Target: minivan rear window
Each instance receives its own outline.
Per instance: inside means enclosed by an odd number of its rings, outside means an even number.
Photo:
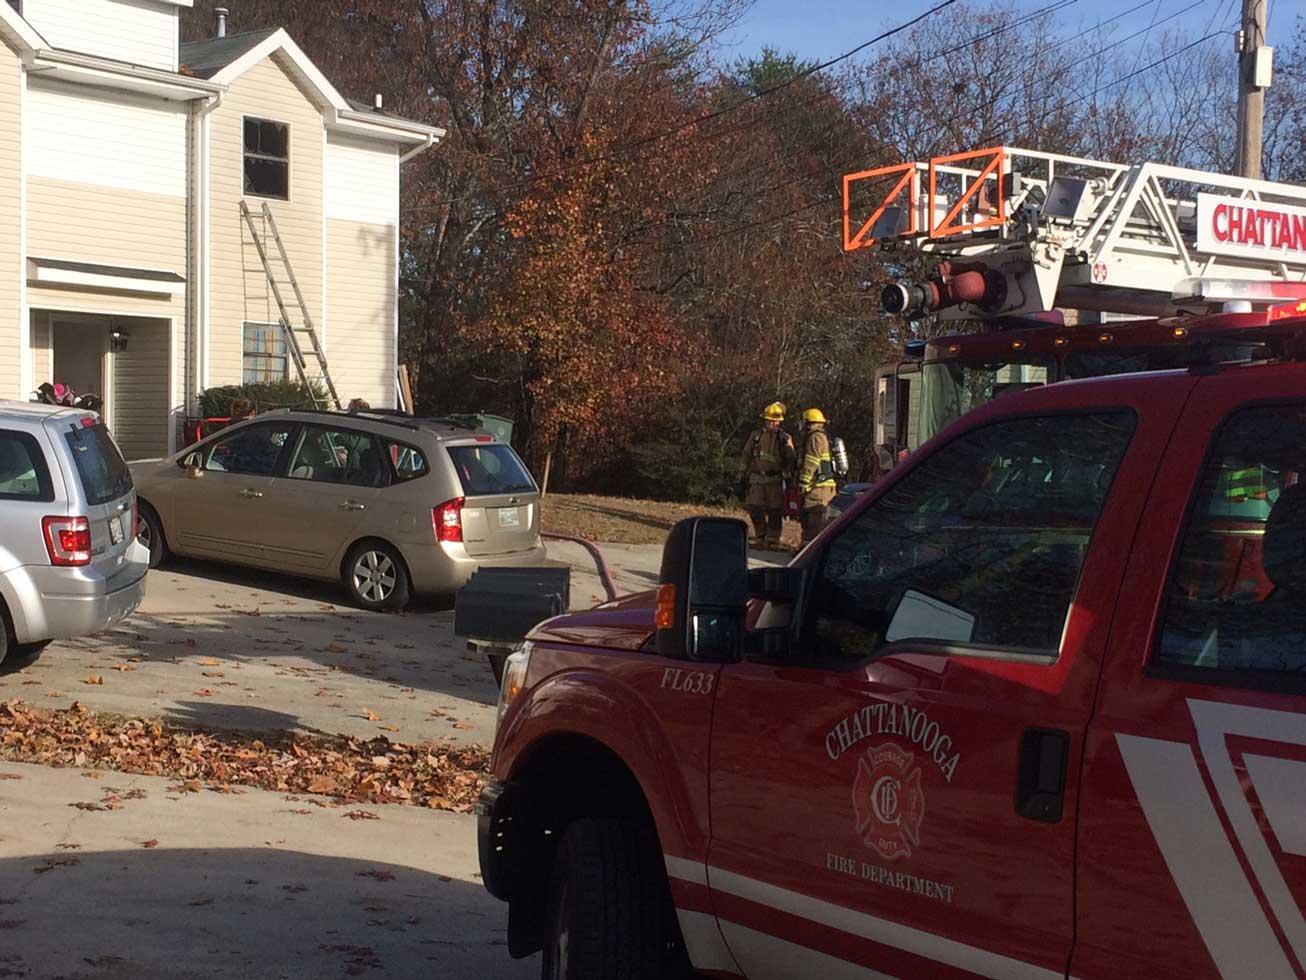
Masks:
[[[511,493],[533,492],[536,488],[533,479],[513,450],[505,444],[483,444],[485,445],[448,447],[448,451],[459,477],[465,496],[469,497]]]
[[[30,434],[6,430],[0,432],[0,500],[11,500],[41,502],[51,502],[55,499],[50,474],[45,462],[44,455],[36,439]]]
[[[131,492],[133,485],[129,469],[107,429],[100,423],[83,427],[79,422],[69,430],[66,436],[88,503],[92,505],[101,505],[118,499]]]

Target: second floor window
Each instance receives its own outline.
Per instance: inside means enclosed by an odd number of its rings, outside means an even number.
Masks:
[[[284,124],[248,117],[244,121],[244,194],[286,200],[289,196],[289,127]]]

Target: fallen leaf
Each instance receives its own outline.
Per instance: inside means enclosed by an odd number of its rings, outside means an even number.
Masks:
[[[213,690],[206,688],[193,691],[193,695],[199,697],[209,697],[213,696]]]
[[[345,648],[332,642],[325,647],[326,652],[339,654],[347,652]]]
[[[379,721],[382,719],[368,708],[363,708],[360,716],[367,720],[372,721]]]
[[[112,669],[122,672],[131,672],[136,670],[137,668],[129,663],[120,663],[113,666]]]
[[[148,849],[152,849],[157,847],[160,842],[156,839],[151,839],[140,843],[142,847]]]
[[[212,678],[221,678],[226,675],[220,671],[204,671],[201,676]]]
[[[89,802],[74,802],[67,805],[84,811],[106,811],[108,807],[97,803]]]
[[[382,730],[390,732],[398,732],[400,729],[396,726],[388,725],[377,726]]]
[[[0,780],[20,780],[24,777],[20,774],[7,772],[0,772]]]
[[[80,859],[75,857],[68,857],[66,858],[49,858],[44,864],[36,866],[33,870],[37,874],[43,874],[56,869],[60,868],[76,866],[80,864]]]
[[[56,845],[57,848],[63,850],[81,850],[82,845],[74,843],[61,843]]]
[[[387,882],[395,880],[395,875],[390,872],[382,870],[370,870],[366,871],[357,872],[355,876],[370,878],[380,882]]]
[[[222,665],[220,660],[213,658],[204,658],[199,661],[200,666],[214,667]]]
[[[207,898],[199,899],[187,903],[190,907],[203,907],[212,905],[215,900],[211,897]]]
[[[453,728],[461,730],[471,730],[475,727],[473,725],[461,722],[455,722],[452,726]]]
[[[83,682],[84,684],[94,686],[103,686],[104,682],[102,676],[94,675],[89,675]]]
[[[380,818],[376,813],[363,810],[354,810],[343,815],[343,816],[354,821],[363,820],[379,820]]]

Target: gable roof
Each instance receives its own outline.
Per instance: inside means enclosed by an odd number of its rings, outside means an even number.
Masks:
[[[184,43],[180,47],[180,62],[185,70],[203,79],[210,79],[221,70],[238,60],[268,38],[277,33],[276,28],[228,35],[224,37]]]

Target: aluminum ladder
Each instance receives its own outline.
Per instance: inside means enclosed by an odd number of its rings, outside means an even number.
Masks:
[[[277,248],[277,253],[293,292],[300,316],[298,323],[293,319],[285,301],[272,261],[248,203],[242,199],[239,205],[241,215],[250,233],[280,314],[279,322],[290,358],[301,381],[309,392],[316,409],[342,411],[342,404],[330,374],[327,361],[301,289],[292,267],[270,206],[264,201],[261,211],[265,226]],[[310,369],[316,364],[316,374]]]

